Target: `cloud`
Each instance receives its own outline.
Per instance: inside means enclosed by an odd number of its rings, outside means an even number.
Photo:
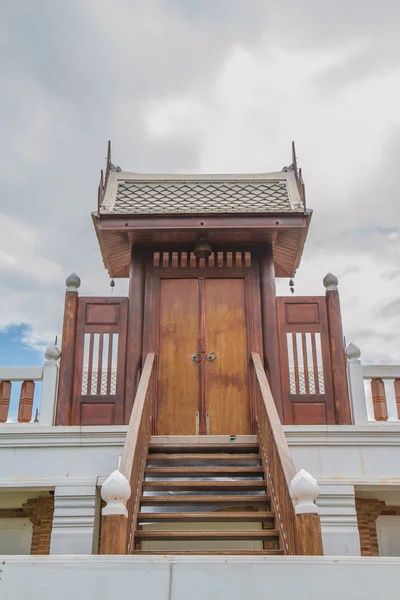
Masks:
[[[398,270],[400,242],[397,160],[400,149],[398,114],[400,94],[398,23],[400,4],[390,0],[377,4],[339,0],[335,3],[252,0],[251,8],[240,0],[207,0],[197,3],[186,0],[98,0],[53,2],[41,0],[35,3],[11,3],[2,11],[1,36],[4,47],[0,57],[3,76],[0,118],[2,130],[1,171],[0,327],[19,322],[30,324],[32,346],[51,339],[60,332],[65,277],[74,270],[82,277],[82,294],[108,295],[110,291],[89,215],[96,207],[96,187],[105,156],[106,140],[113,139],[113,160],[127,170],[150,172],[237,172],[278,170],[290,160],[290,141],[295,139],[306,182],[308,205],[314,209],[313,221],[296,284],[298,294],[323,294],[322,279],[328,270],[339,274],[344,322],[348,339],[361,339],[364,357],[397,355],[397,315],[383,314],[381,309],[400,298]],[[127,283],[117,281],[116,293],[125,294]],[[280,292],[287,293],[287,281],[279,282]]]

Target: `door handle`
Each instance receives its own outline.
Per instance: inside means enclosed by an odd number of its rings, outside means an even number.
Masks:
[[[202,357],[200,353],[196,353],[191,355],[191,360],[198,363],[199,362],[202,360]]]
[[[209,362],[212,362],[216,360],[217,359],[217,355],[213,352],[212,353],[208,353],[206,356],[206,360]]]

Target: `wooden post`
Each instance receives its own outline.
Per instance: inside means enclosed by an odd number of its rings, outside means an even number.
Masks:
[[[306,514],[296,514],[296,547],[297,555],[318,556],[323,556],[323,549],[320,519],[319,514],[311,513]]]
[[[343,334],[339,293],[337,288],[338,280],[335,276],[330,273],[326,275],[323,281],[326,291],[326,298],[331,360],[333,389],[336,419],[337,424],[351,424],[351,415],[349,393],[347,378],[346,360],[343,339]]]
[[[127,335],[126,364],[125,403],[124,404],[124,423],[128,425],[132,409],[136,390],[140,375],[142,364],[143,326],[144,304],[144,290],[145,280],[144,257],[139,248],[133,245],[131,251],[131,262],[129,286],[128,330]]]
[[[388,415],[386,397],[385,388],[383,380],[379,378],[375,378],[371,380],[371,384],[372,400],[375,419],[378,421],[388,421]],[[397,403],[397,397],[396,400]]]
[[[278,327],[276,303],[276,292],[273,250],[272,244],[268,242],[264,244],[259,256],[260,262],[261,312],[262,310],[263,343],[264,359],[265,367],[279,416],[282,423],[284,422],[281,377],[281,369],[279,353],[279,346]]]
[[[4,423],[7,421],[9,409],[11,392],[11,381],[1,381],[0,384],[0,423]]]
[[[394,382],[394,388],[396,403],[398,419],[400,419],[400,379],[395,379]]]
[[[33,381],[25,381],[22,383],[19,403],[18,416],[18,422],[23,423],[28,423],[31,421],[34,395],[34,391],[35,385]]]
[[[80,286],[80,279],[75,273],[67,278],[66,282],[67,288],[65,296],[65,302],[60,365],[59,383],[56,418],[56,425],[70,425],[73,390],[75,363],[76,336],[78,305],[78,289]]]
[[[100,554],[126,554],[127,540],[127,530],[128,518],[124,515],[107,515],[102,517],[100,549]]]

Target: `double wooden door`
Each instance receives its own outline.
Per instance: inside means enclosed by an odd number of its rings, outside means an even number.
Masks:
[[[246,278],[223,278],[194,277],[190,278],[161,278],[160,283],[158,369],[156,420],[156,435],[222,434],[250,434],[251,430],[248,360],[248,333],[246,309]]]

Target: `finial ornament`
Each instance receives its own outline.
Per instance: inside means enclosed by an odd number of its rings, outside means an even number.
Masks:
[[[102,515],[121,515],[128,516],[128,512],[126,507],[126,503],[131,494],[131,490],[129,482],[125,476],[118,470],[115,470],[107,479],[103,484],[101,490],[101,496],[107,504],[102,510]]]
[[[61,353],[58,347],[54,344],[51,344],[46,348],[45,353],[45,357],[46,361],[53,363],[58,361],[61,355]]]
[[[323,282],[323,284],[327,291],[337,291],[338,287],[338,279],[334,274],[330,273],[329,273],[324,277]]]
[[[319,491],[318,485],[316,480],[308,471],[301,469],[293,478],[290,485],[290,493],[292,498],[295,502],[295,510],[296,514],[318,513],[318,508],[315,502],[316,498],[318,497]]]
[[[361,351],[359,347],[355,344],[352,342],[347,345],[347,346],[345,350],[345,354],[350,363],[359,362],[360,357],[361,355]]]
[[[72,291],[76,292],[80,286],[81,285],[81,281],[79,277],[76,273],[72,273],[66,280],[67,291]]]

